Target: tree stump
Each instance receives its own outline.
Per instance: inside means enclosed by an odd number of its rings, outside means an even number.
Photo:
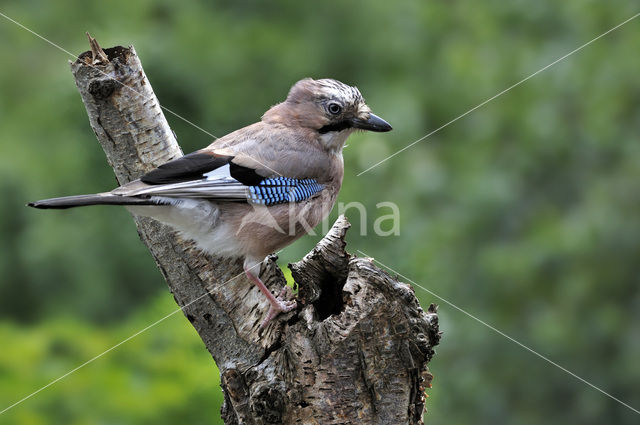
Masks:
[[[299,288],[297,310],[278,317],[263,330],[259,324],[269,305],[256,287],[244,277],[241,260],[220,259],[205,255],[166,226],[147,218],[134,217],[141,238],[152,254],[178,304],[203,341],[220,370],[224,401],[222,416],[226,424],[416,424],[422,422],[425,399],[424,391],[431,381],[427,365],[439,340],[438,321],[435,304],[423,312],[411,287],[374,266],[371,260],[355,257],[345,252],[345,235],[350,223],[341,216],[325,238],[299,262],[288,265]],[[91,48],[70,65],[94,131],[120,184],[125,184],[159,165],[182,155],[133,47],[115,47],[102,50],[91,37]],[[261,277],[270,289],[276,290],[286,283],[273,255],[262,264]]]

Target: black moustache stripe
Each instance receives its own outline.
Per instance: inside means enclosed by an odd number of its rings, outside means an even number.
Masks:
[[[337,131],[341,131],[353,127],[352,123],[347,120],[346,120],[324,126],[317,131],[321,134],[324,134],[328,132]]]

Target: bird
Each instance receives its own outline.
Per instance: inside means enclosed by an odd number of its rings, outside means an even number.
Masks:
[[[318,79],[304,78],[293,85],[284,101],[273,106],[264,113],[260,121],[237,130],[217,139],[206,147],[163,164],[131,182],[107,192],[47,199],[31,202],[28,206],[40,209],[61,209],[93,205],[122,205],[135,215],[153,218],[175,229],[183,238],[194,241],[201,251],[224,258],[243,257],[244,274],[255,284],[268,300],[270,306],[260,327],[264,327],[279,314],[296,309],[296,301],[286,301],[282,292],[276,296],[269,291],[254,270],[269,255],[292,243],[326,218],[336,201],[344,177],[343,150],[347,137],[357,130],[384,132],[393,130],[389,123],[371,112],[359,90],[334,79]]]

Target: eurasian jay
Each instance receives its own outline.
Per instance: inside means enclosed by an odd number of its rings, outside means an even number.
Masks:
[[[184,237],[195,241],[200,249],[211,254],[224,257],[244,257],[244,269],[247,276],[267,297],[271,306],[261,326],[279,314],[296,308],[296,301],[286,301],[270,292],[259,278],[259,272],[253,271],[267,255],[287,246],[322,221],[329,213],[335,202],[343,180],[343,163],[342,150],[348,136],[357,129],[384,132],[393,129],[388,123],[370,111],[358,89],[332,79],[315,80],[308,78],[297,82],[291,89],[286,100],[270,108],[258,122],[221,137],[205,148],[164,164],[136,180],[108,192],[48,199],[29,203],[32,208],[59,209],[91,205],[125,205],[132,213],[153,218],[171,226]]]

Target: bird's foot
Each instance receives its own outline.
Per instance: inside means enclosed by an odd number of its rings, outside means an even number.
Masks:
[[[269,323],[273,319],[281,313],[285,313],[294,310],[297,306],[297,302],[294,300],[289,300],[293,295],[292,289],[288,286],[284,286],[279,295],[273,298],[269,298],[270,308],[265,318],[261,324],[261,328],[265,328]]]
[[[285,285],[277,297],[273,295],[257,275],[254,275],[245,264],[244,269],[247,276],[259,289],[262,292],[269,302],[270,308],[265,318],[261,324],[261,328],[265,328],[269,323],[273,319],[283,312],[289,312],[296,308],[297,304],[295,300],[287,300],[293,296],[293,292],[291,288]]]

